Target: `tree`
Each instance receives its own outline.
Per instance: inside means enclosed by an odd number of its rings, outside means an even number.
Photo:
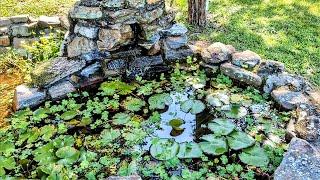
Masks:
[[[188,14],[189,12],[188,19],[189,23],[193,25],[202,27],[206,25],[206,15],[207,11],[206,6],[207,5],[206,2],[208,0],[188,0]]]

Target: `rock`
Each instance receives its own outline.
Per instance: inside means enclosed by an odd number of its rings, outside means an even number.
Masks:
[[[93,7],[79,6],[75,6],[71,9],[70,13],[70,17],[74,19],[78,19],[93,20],[102,18],[103,14],[100,8],[101,7]]]
[[[146,3],[150,5],[152,4],[156,4],[162,0],[146,0]]]
[[[106,24],[125,24],[130,25],[128,24],[133,24],[137,23],[137,17],[138,11],[133,9],[121,9],[116,11],[110,10],[111,11],[106,11],[106,15],[108,18],[108,23]]]
[[[204,48],[201,52],[201,58],[207,63],[215,64],[231,60],[231,53],[232,55],[235,51],[234,47],[233,47],[229,45],[225,45],[219,42],[218,42],[216,43],[215,43],[206,48]]]
[[[10,20],[14,23],[27,23],[29,20],[29,16],[27,15],[17,15],[19,16],[14,16],[10,17]]]
[[[208,73],[217,73],[219,70],[219,66],[215,65],[208,64],[201,61],[200,64],[201,66],[205,68]]]
[[[293,138],[289,144],[289,148],[282,161],[280,165],[276,170],[274,174],[274,180],[304,180],[308,179],[313,180],[320,179],[320,154],[319,149],[315,147],[306,141],[298,138]]]
[[[134,37],[133,31],[129,25],[123,25],[125,26],[122,26],[118,29],[100,29],[99,33],[99,37],[98,46],[99,50],[113,50],[117,49],[121,44],[122,46],[130,43]]]
[[[254,104],[249,107],[250,111],[254,114],[261,114],[268,113],[270,110],[270,105],[266,104]]]
[[[61,25],[60,18],[57,16],[50,17],[46,16],[40,16],[38,23],[40,27],[46,28],[53,27],[59,27]]]
[[[3,35],[8,35],[9,33],[9,28],[7,27],[0,27],[0,36]]]
[[[169,62],[172,62],[178,60],[183,60],[187,58],[188,56],[192,56],[193,54],[192,50],[191,49],[187,47],[179,49],[173,49],[169,48],[167,44],[165,43],[163,43],[163,47],[162,48],[164,56],[164,59]]]
[[[100,5],[100,1],[102,0],[81,0],[80,5],[82,6],[95,7],[99,7]]]
[[[88,64],[90,64],[94,61],[99,61],[106,58],[110,58],[110,53],[108,52],[100,52],[96,50],[97,51],[89,52],[91,53],[82,54],[80,57],[81,60],[85,60]]]
[[[320,92],[316,90],[309,90],[311,91],[307,91],[307,93],[310,98],[314,104],[320,105]]]
[[[72,74],[81,70],[86,64],[84,60],[69,60],[65,57],[57,57],[59,58],[52,59],[48,61],[46,61],[38,65],[34,68],[34,70],[31,75],[32,81],[33,84],[39,87],[46,87],[53,84],[58,81]]]
[[[138,175],[132,175],[130,176],[111,176],[106,179],[108,180],[142,180],[142,178]]]
[[[71,93],[76,91],[76,88],[68,81],[63,81],[63,82],[56,84],[50,87],[48,90],[50,97],[54,100],[58,100],[67,97],[67,94]]]
[[[281,74],[277,75],[272,75],[268,76],[268,77],[263,88],[263,89],[265,93],[269,93],[273,90],[279,87],[284,86],[288,86],[293,91],[306,91],[310,88],[306,81],[305,81],[303,77],[293,75],[289,74]]]
[[[0,27],[10,26],[12,22],[9,18],[5,17],[0,17]]]
[[[10,40],[9,36],[0,36],[0,46],[5,47],[10,46],[11,42],[10,44]]]
[[[114,60],[104,60],[102,64],[102,68],[104,73],[106,77],[113,76],[121,75],[125,73],[127,65],[127,64],[126,60],[122,59],[116,59]]]
[[[150,23],[154,21],[162,16],[164,12],[162,8],[157,8],[151,11],[147,11],[144,13],[142,13],[138,20],[141,23]]]
[[[220,68],[221,72],[226,75],[233,79],[235,79],[241,82],[243,82],[249,85],[255,86],[256,87],[260,87],[262,83],[262,79],[257,75],[251,72],[234,65],[233,65],[230,63],[225,63],[220,66]]]
[[[160,65],[164,63],[161,55],[157,55],[159,56],[147,56],[137,57],[130,62],[128,68],[127,76],[129,79],[133,79],[137,76],[144,76],[146,72],[151,66]]]
[[[97,48],[97,46],[95,42],[89,39],[83,37],[79,37],[77,36],[69,43],[67,48],[68,56],[69,57],[74,57],[79,56],[83,54],[89,53],[96,50]]]
[[[80,75],[87,78],[94,74],[101,69],[101,65],[100,62],[97,62],[93,64],[88,66],[81,71]]]
[[[261,77],[265,79],[266,78],[271,75],[276,75],[281,74],[285,71],[285,67],[283,63],[276,61],[269,60],[267,61],[261,62],[259,69],[257,74]]]
[[[98,27],[90,27],[82,26],[77,24],[74,29],[74,33],[77,33],[83,36],[88,38],[93,39],[97,38],[99,29]]]
[[[255,67],[260,63],[261,59],[261,57],[257,54],[249,50],[248,50],[241,52],[237,52],[233,54],[232,55],[232,64],[233,64],[240,67],[245,68],[250,68],[250,69]]]
[[[181,36],[185,35],[188,31],[188,30],[184,25],[180,24],[174,24],[173,26],[167,29],[165,29],[161,31],[161,35],[166,36]]]
[[[297,106],[303,103],[308,103],[309,101],[309,99],[301,92],[290,91],[288,87],[281,87],[272,91],[271,95],[274,100],[282,107],[285,109],[289,110],[293,110],[297,108]]]
[[[186,35],[182,36],[178,36],[168,37],[165,39],[165,43],[167,44],[169,48],[173,49],[177,49],[183,47],[187,45],[188,39]]]
[[[35,27],[36,29],[37,23],[32,23],[30,24],[26,24],[12,25],[11,28],[11,35],[14,36],[19,36],[26,37],[31,36],[32,32],[33,29],[34,31]]]
[[[15,111],[20,110],[26,108],[32,108],[36,107],[45,101],[46,97],[46,93],[43,91],[38,90],[40,89],[35,88],[31,88],[25,85],[18,85],[15,90],[13,103],[13,107]]]
[[[145,6],[146,0],[126,0],[126,3],[128,7],[135,8],[141,8]]]
[[[28,45],[29,46],[33,44],[35,42],[39,41],[39,38],[22,38],[14,37],[13,40],[13,47],[17,49],[24,48],[24,46]]]
[[[111,8],[119,8],[124,6],[125,2],[125,0],[109,0],[102,3],[103,8],[104,7]]]
[[[67,30],[70,28],[70,25],[68,17],[64,16],[62,16],[61,15],[60,20],[61,27]]]

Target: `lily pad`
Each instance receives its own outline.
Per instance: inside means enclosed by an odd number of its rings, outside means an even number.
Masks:
[[[234,132],[227,136],[228,144],[230,148],[234,150],[238,150],[243,149],[249,147],[253,145],[255,141],[252,137],[247,134],[243,132],[237,131]]]
[[[248,112],[246,108],[239,105],[231,105],[230,109],[225,112],[225,113],[228,118],[239,119],[247,115]]]
[[[169,139],[159,139],[154,142],[153,142],[151,147],[150,148],[150,152],[151,156],[158,160],[168,160],[173,158],[176,157],[177,154],[179,149],[179,144],[174,141],[175,140]]]
[[[117,139],[117,138],[121,136],[120,130],[116,129],[107,129],[103,131],[102,131],[101,135],[101,139],[102,145],[108,145],[113,141]]]
[[[155,109],[164,109],[166,105],[167,106],[170,105],[173,101],[173,100],[170,96],[170,94],[166,93],[161,93],[163,94],[158,94],[151,96],[148,100],[148,102],[150,106],[149,108],[152,110]]]
[[[128,123],[130,121],[131,117],[129,114],[125,113],[118,113],[114,115],[113,118],[113,119],[112,123],[116,125],[122,125]]]
[[[169,125],[175,130],[180,131],[184,129],[179,126],[183,125],[184,121],[181,119],[173,119],[169,121]]]
[[[205,141],[200,142],[199,144],[203,152],[207,154],[214,155],[220,155],[226,153],[228,149],[226,141],[224,137],[218,137],[213,134],[209,134],[209,135],[202,136],[201,139]]]
[[[11,170],[12,170],[16,167],[16,163],[13,157],[8,157],[0,156],[0,177],[5,175],[6,174],[4,169]]]
[[[228,119],[215,119],[213,122],[208,124],[208,128],[212,131],[213,131],[215,135],[227,135],[229,134],[234,130],[235,126],[233,122],[232,122]]]
[[[188,100],[181,103],[181,110],[184,112],[188,113],[190,112],[192,114],[197,114],[202,112],[205,108],[205,104],[203,103],[199,100]]]
[[[68,146],[64,147],[63,147],[57,150],[56,155],[57,157],[61,158],[58,162],[65,165],[72,164],[78,160],[80,155],[80,151],[79,151],[76,149],[72,147]]]
[[[39,165],[46,165],[51,163],[55,163],[57,160],[57,158],[54,153],[54,147],[53,142],[52,142],[40,147],[33,151],[34,159],[34,160],[38,162]]]
[[[144,103],[146,102],[138,98],[128,97],[127,97],[125,101],[124,100],[123,105],[126,110],[133,111],[133,112],[140,111],[143,106],[145,106],[146,103]]]
[[[66,121],[70,120],[74,118],[78,115],[78,112],[74,110],[70,110],[65,112],[61,115],[61,118]]]
[[[33,118],[39,120],[44,119],[48,117],[48,113],[50,112],[48,109],[44,108],[41,108],[37,109],[35,112],[34,110],[33,117]]]
[[[187,158],[200,158],[202,155],[203,154],[201,149],[197,143],[192,142],[190,143],[184,143],[180,144],[179,153],[178,151],[177,157],[182,159]]]
[[[240,160],[244,163],[250,165],[260,167],[264,167],[268,165],[269,163],[269,159],[265,151],[261,147],[255,146],[254,147],[248,148],[243,150],[243,151],[239,156]]]
[[[136,86],[119,81],[112,81],[110,82],[105,82],[101,84],[100,88],[106,95],[110,95],[111,96],[115,94],[123,95],[127,95],[131,93],[132,91],[136,89]]]

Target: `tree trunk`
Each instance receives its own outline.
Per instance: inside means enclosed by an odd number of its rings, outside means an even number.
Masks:
[[[206,25],[206,0],[188,0],[188,12],[189,14],[188,19],[190,24],[198,26],[203,27]]]

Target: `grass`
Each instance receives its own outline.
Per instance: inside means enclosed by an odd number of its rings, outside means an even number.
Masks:
[[[0,17],[12,16],[22,14],[28,14],[37,17],[41,15],[49,15],[47,16],[65,14],[74,3],[77,0],[1,0],[0,3]]]
[[[315,85],[320,88],[320,1],[316,0],[211,0],[209,6],[210,20],[209,27],[201,31],[193,29],[194,34],[191,38],[199,40],[208,40],[214,42],[218,41],[235,46],[239,50],[245,50],[249,49],[259,54],[265,59],[270,59],[280,61],[286,64],[287,69],[292,73],[296,73],[307,77]],[[187,9],[186,0],[176,0],[175,4],[182,11],[180,20],[185,21],[185,14]]]

